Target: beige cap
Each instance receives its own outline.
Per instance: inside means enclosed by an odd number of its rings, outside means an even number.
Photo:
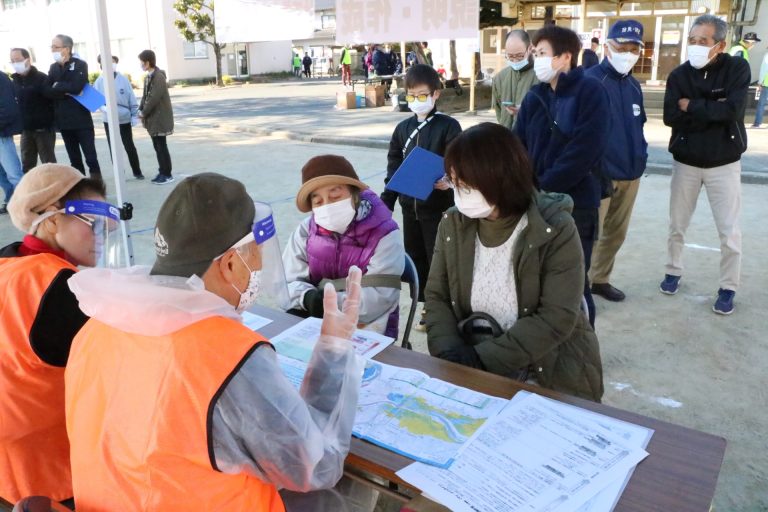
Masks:
[[[55,204],[71,190],[80,180],[84,179],[84,175],[74,168],[63,164],[44,164],[32,169],[24,175],[14,191],[12,197],[7,206],[11,220],[16,227],[27,234],[35,220],[39,218],[43,211],[50,206]]]

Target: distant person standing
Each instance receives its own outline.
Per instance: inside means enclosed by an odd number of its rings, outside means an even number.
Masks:
[[[351,54],[348,45],[345,45],[342,49],[341,54],[340,61],[342,69],[342,81],[344,86],[351,85]],[[367,69],[366,71],[366,77],[367,75]]]
[[[23,125],[22,118],[16,99],[13,85],[9,77],[4,73],[0,71],[0,184],[5,194],[5,201],[0,207],[0,214],[7,213],[7,204],[11,197],[22,176],[22,168],[16,151],[13,136],[22,132]]]
[[[585,69],[595,66],[599,64],[599,59],[597,53],[596,53],[600,45],[600,40],[596,37],[591,38],[591,48],[584,49],[582,53],[582,67]]]
[[[428,47],[428,41],[424,41],[420,43],[426,60],[426,62],[429,66],[434,67],[434,65],[431,48],[430,50]]]
[[[294,53],[292,63],[294,76],[301,78],[301,59],[298,53]]]
[[[308,78],[311,78],[311,69],[313,62],[312,58],[310,57],[308,53],[305,52],[305,55],[302,61],[303,66],[304,70],[304,76]]]
[[[761,128],[763,118],[765,109],[768,102],[768,52],[764,55],[759,73],[758,83],[760,88],[760,94],[757,106],[755,118],[754,122],[751,128]]]
[[[173,111],[168,90],[166,72],[156,67],[156,57],[154,52],[150,50],[144,50],[139,55],[142,69],[147,72],[144,81],[143,95],[139,107],[139,117],[150,136],[157,156],[158,166],[158,175],[151,182],[158,185],[168,184],[174,181],[172,174],[172,164],[167,145],[166,137],[173,133],[174,125]]]
[[[748,63],[750,60],[749,55],[749,51],[754,47],[756,43],[761,42],[761,39],[753,32],[747,32],[738,43],[731,48],[729,52],[731,56],[744,58]]]
[[[37,165],[39,156],[40,163],[57,163],[54,150],[56,138],[54,119],[53,103],[49,97],[47,86],[48,76],[31,65],[29,51],[23,48],[13,48],[10,53],[11,63],[15,72],[11,77],[13,81],[23,123],[20,145],[22,169],[24,173]]]
[[[720,277],[716,300],[712,308],[716,314],[729,315],[734,311],[734,297],[740,282],[742,235],[739,223],[741,210],[741,156],[747,149],[746,131],[743,123],[751,74],[749,65],[745,59],[732,56],[725,52],[728,29],[727,23],[715,15],[701,15],[694,21],[688,36],[688,61],[674,69],[668,77],[664,101],[664,123],[672,128],[669,150],[674,158],[670,189],[670,220],[666,274],[659,287],[662,293],[672,295],[678,292],[683,269],[682,255],[685,235],[696,207],[701,188],[706,190],[720,241]]]
[[[141,170],[138,154],[133,140],[132,127],[138,125],[138,114],[139,106],[130,81],[115,69],[119,61],[118,56],[113,56],[115,88],[116,95],[120,135],[135,179],[143,180],[144,176]],[[106,106],[100,108],[102,115],[103,123],[108,143],[111,151],[110,136]],[[102,74],[94,83],[94,88],[105,95],[104,84],[104,79]],[[101,56],[99,55],[96,59],[101,67]]]
[[[492,87],[492,103],[498,123],[509,129],[513,128],[517,114],[525,96],[534,84],[538,83],[533,66],[533,60],[530,53],[530,38],[527,32],[523,30],[513,30],[507,35],[505,48],[507,65],[493,78]]]
[[[84,156],[91,177],[101,179],[101,172],[96,153],[94,127],[91,112],[72,97],[81,94],[88,82],[88,68],[87,63],[72,55],[72,51],[74,43],[71,37],[64,35],[58,35],[53,38],[51,48],[54,62],[49,69],[48,81],[54,100],[55,123],[61,133],[71,165],[85,175]]]
[[[389,99],[390,97],[389,91],[392,84],[392,80],[391,76],[395,73],[395,63],[391,55],[391,48],[386,44],[383,49],[381,45],[375,45],[375,49],[372,58],[372,63],[375,74],[380,77],[389,77],[387,78],[382,78],[381,83],[384,88],[384,93],[385,99]]]
[[[632,75],[632,70],[639,58],[643,47],[643,25],[634,20],[619,20],[610,29],[604,49],[606,57],[600,64],[585,71],[585,76],[595,77],[603,84],[610,98],[610,138],[601,165],[601,172],[611,179],[612,195],[601,200],[599,211],[599,234],[593,250],[589,272],[592,294],[601,296],[607,300],[617,302],[625,299],[625,294],[610,284],[610,277],[614,267],[616,256],[626,237],[641,178],[646,168],[648,146],[643,131],[646,118],[640,84]]]

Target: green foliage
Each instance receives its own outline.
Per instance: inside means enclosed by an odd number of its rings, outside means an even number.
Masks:
[[[229,75],[223,75],[222,77],[222,81],[223,85],[227,86],[232,84],[234,81],[233,77]]]
[[[201,41],[211,45],[215,53],[217,72],[217,84],[221,84],[222,77],[221,68],[221,50],[227,45],[218,43],[216,39],[214,17],[214,0],[175,0],[173,8],[181,17],[174,20],[174,24],[184,39],[189,42]]]
[[[88,76],[88,80],[91,85],[93,85],[98,78],[100,77],[101,73],[100,71],[97,71],[93,72],[89,72]]]

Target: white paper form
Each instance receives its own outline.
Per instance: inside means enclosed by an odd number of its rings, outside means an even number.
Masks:
[[[412,464],[396,474],[447,507],[459,512],[573,512],[617,479],[623,479],[627,472],[648,454],[642,449],[630,447],[619,436],[607,431],[596,422],[580,413],[574,414],[571,407],[532,394],[510,404],[483,427],[476,438],[464,448],[460,455],[448,469],[441,469],[418,463]]]
[[[320,335],[322,319],[316,318],[308,318],[275,336],[270,341],[278,353],[290,358],[305,362],[309,362],[312,351]],[[369,360],[394,342],[394,338],[388,337],[371,331],[361,330],[356,330],[351,341],[357,354]]]
[[[272,320],[246,311],[241,313],[242,320],[244,325],[253,331],[257,331],[268,324],[272,323]]]

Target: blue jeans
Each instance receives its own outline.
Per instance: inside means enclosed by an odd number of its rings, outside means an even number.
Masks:
[[[760,95],[757,106],[755,118],[754,125],[758,125],[762,124],[763,117],[765,108],[768,103],[768,86],[761,86]]]
[[[19,182],[22,176],[22,169],[20,160],[18,156],[12,135],[11,137],[0,137],[0,188],[2,188],[5,194],[5,203],[9,201],[15,187]]]

